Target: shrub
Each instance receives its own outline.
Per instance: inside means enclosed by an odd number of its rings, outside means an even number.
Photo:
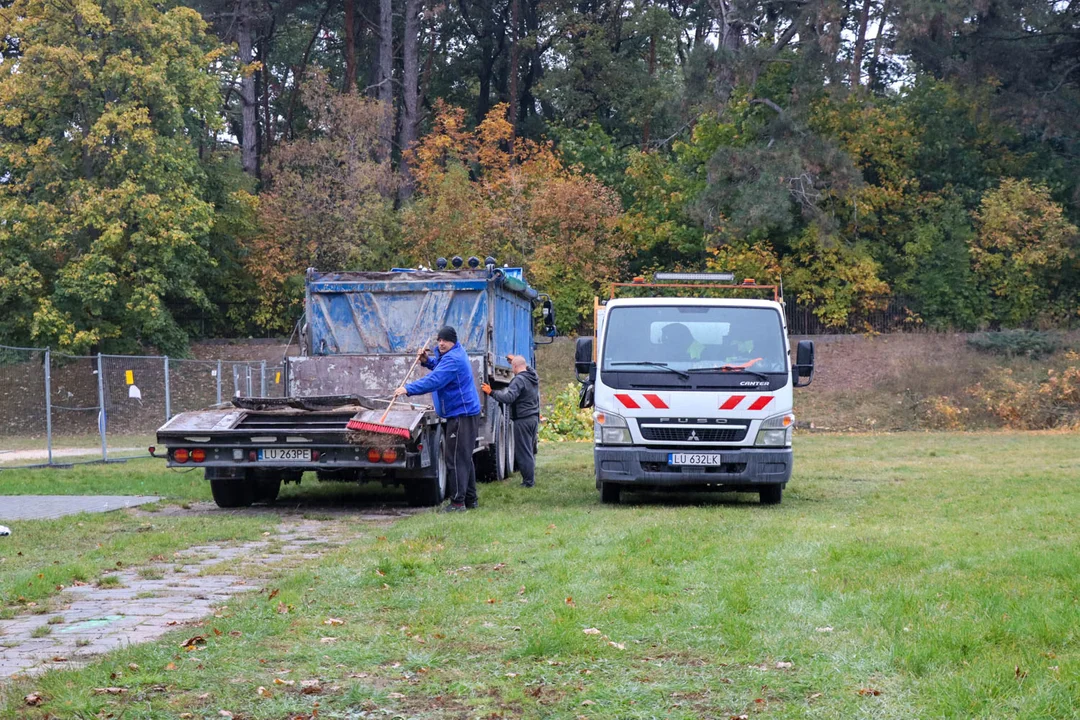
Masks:
[[[924,399],[918,405],[918,412],[922,425],[928,428],[942,430],[961,430],[966,428],[969,412],[969,408],[961,406],[953,399],[947,396],[932,396]]]
[[[1061,371],[1053,369],[1047,370],[1047,378],[1039,382],[1028,382],[1016,380],[1009,369],[1004,369],[996,379],[995,387],[985,387],[981,382],[973,388],[973,395],[986,409],[1006,426],[1015,429],[1044,429],[1074,427],[1080,424],[1080,354],[1070,351],[1064,356],[1069,365]]]
[[[590,410],[579,408],[579,398],[580,386],[576,383],[568,383],[563,390],[553,397],[553,401],[546,410],[539,434],[541,439],[556,441],[576,441],[591,440],[593,435],[593,423]]]
[[[1060,338],[1053,333],[1028,330],[1008,330],[1006,331],[978,333],[967,340],[969,346],[979,351],[1011,357],[1022,356],[1037,358],[1052,354],[1060,347]]]

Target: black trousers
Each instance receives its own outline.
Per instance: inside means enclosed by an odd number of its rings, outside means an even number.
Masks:
[[[476,487],[475,470],[473,460],[473,451],[476,445],[480,415],[449,417],[445,424],[443,437],[442,450],[447,469],[447,484],[446,493],[451,502],[457,504],[476,504],[478,497]]]
[[[535,484],[535,460],[536,438],[538,423],[538,415],[526,418],[521,418],[514,421],[513,428],[515,448],[515,464],[521,473],[523,485],[531,487]]]

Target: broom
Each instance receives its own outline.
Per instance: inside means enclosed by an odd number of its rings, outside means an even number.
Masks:
[[[395,395],[388,404],[384,412],[377,422],[370,422],[354,417],[348,421],[346,430],[398,436],[408,440],[411,436],[409,429],[384,424],[391,409],[399,397]],[[419,352],[413,362],[399,386],[405,384],[421,358]],[[424,349],[431,343],[424,344]]]

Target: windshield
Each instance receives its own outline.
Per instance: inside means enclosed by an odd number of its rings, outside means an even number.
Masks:
[[[768,308],[701,306],[642,306],[612,308],[607,313],[606,332],[601,371],[665,371],[662,366],[682,373],[693,372],[787,373],[787,359],[780,316],[775,310]]]

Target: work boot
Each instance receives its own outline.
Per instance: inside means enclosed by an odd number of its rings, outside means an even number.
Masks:
[[[478,501],[475,501],[471,503],[466,503],[465,507],[467,508],[465,509],[471,510],[478,509],[479,505],[478,506]]]
[[[453,502],[447,504],[442,508],[442,512],[465,512],[467,508],[464,503],[451,503]]]

